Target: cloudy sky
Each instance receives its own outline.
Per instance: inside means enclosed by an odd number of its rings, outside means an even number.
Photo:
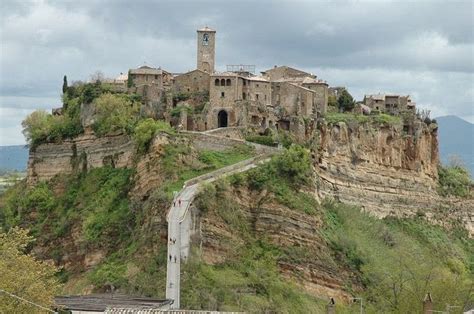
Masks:
[[[472,1],[321,1],[258,1],[237,0],[227,1],[205,1],[97,0],[54,1],[0,0],[1,45],[0,66],[0,145],[24,144],[24,140],[21,130],[21,120],[35,109],[49,109],[60,106],[60,92],[63,74],[67,74],[69,82],[76,80],[85,80],[98,69],[111,78],[143,64],[162,67],[170,72],[182,72],[195,68],[196,42],[196,29],[207,25],[217,30],[217,70],[224,70],[226,64],[255,64],[258,72],[275,65],[289,65],[310,71],[334,86],[346,86],[358,101],[367,93],[388,92],[412,95],[418,106],[432,111],[432,116],[454,114],[474,123],[474,43],[473,28],[474,10]]]

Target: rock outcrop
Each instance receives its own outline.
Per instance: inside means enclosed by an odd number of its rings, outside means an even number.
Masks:
[[[127,168],[133,166],[133,157],[135,150],[134,144],[128,135],[112,135],[99,138],[91,134],[85,134],[71,140],[65,140],[60,143],[46,143],[30,149],[28,165],[27,181],[28,185],[33,185],[38,182],[48,180],[59,174],[68,174],[79,171],[110,165],[119,168]]]
[[[438,175],[437,168],[439,163],[437,131],[437,124],[426,125],[420,121],[409,133],[400,126],[385,126],[375,129],[369,125],[358,125],[350,127],[344,123],[320,126],[319,146],[314,155],[315,170],[318,175],[317,189],[318,195],[322,198],[329,196],[346,203],[353,204],[381,218],[390,215],[401,217],[409,217],[415,215],[425,215],[436,223],[445,224],[447,218],[461,221],[471,235],[474,235],[474,201],[440,197],[436,192]]]

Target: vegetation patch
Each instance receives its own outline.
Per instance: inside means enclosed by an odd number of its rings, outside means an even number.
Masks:
[[[450,233],[440,227],[433,226],[422,219],[406,219],[388,218],[381,220],[363,213],[358,208],[327,201],[324,205],[326,226],[324,233],[334,253],[335,258],[357,273],[365,287],[362,297],[368,301],[366,311],[372,313],[386,312],[407,313],[419,307],[426,293],[430,292],[435,300],[435,310],[443,310],[447,304],[461,306],[468,300],[471,290],[473,272],[472,267],[472,256],[474,256],[474,242],[468,239],[466,232],[459,234]]]
[[[444,196],[448,196],[450,195],[464,198],[470,196],[470,190],[473,186],[469,172],[466,168],[461,165],[453,165],[445,167],[440,165],[438,168],[439,181],[438,193]]]
[[[195,159],[190,158],[191,151],[189,146],[174,144],[170,144],[165,147],[165,153],[161,161],[162,167],[165,172],[170,179],[164,186],[164,191],[170,195],[173,191],[177,191],[181,189],[185,181],[223,167],[231,165],[254,156],[255,152],[253,147],[248,145],[237,145],[233,148],[222,151],[216,151],[206,150],[198,152],[196,157],[199,163],[194,162]]]
[[[155,136],[157,134],[161,132],[166,133],[173,136],[176,132],[170,125],[164,121],[148,118],[139,122],[135,128],[132,136],[134,140],[137,145],[137,149],[139,153],[146,153],[148,150],[152,140]]]

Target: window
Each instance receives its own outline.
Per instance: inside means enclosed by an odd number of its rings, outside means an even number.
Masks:
[[[243,100],[246,100],[246,96],[245,92],[241,94],[243,95],[242,96]]]
[[[243,86],[246,86],[246,80],[243,80]]]
[[[158,75],[155,75],[155,79],[158,79]]]
[[[267,99],[267,95],[265,93],[264,98],[265,102]]]
[[[256,84],[256,87],[259,87],[259,84]]]
[[[148,81],[148,75],[145,75],[145,80]]]
[[[229,86],[231,86],[231,80],[229,79],[226,80],[226,85]]]
[[[224,98],[225,97],[225,93],[223,92],[221,92],[221,98]]]
[[[259,94],[256,94],[256,100],[259,100]]]
[[[225,86],[225,79],[221,79],[221,83],[220,81],[221,85],[221,86]]]
[[[220,83],[219,79],[215,79],[215,86],[219,86],[220,84],[218,83]]]

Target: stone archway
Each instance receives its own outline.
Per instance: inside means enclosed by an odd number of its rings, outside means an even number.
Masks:
[[[225,127],[229,126],[228,125],[228,115],[226,111],[224,110],[220,110],[218,113],[218,128]]]

